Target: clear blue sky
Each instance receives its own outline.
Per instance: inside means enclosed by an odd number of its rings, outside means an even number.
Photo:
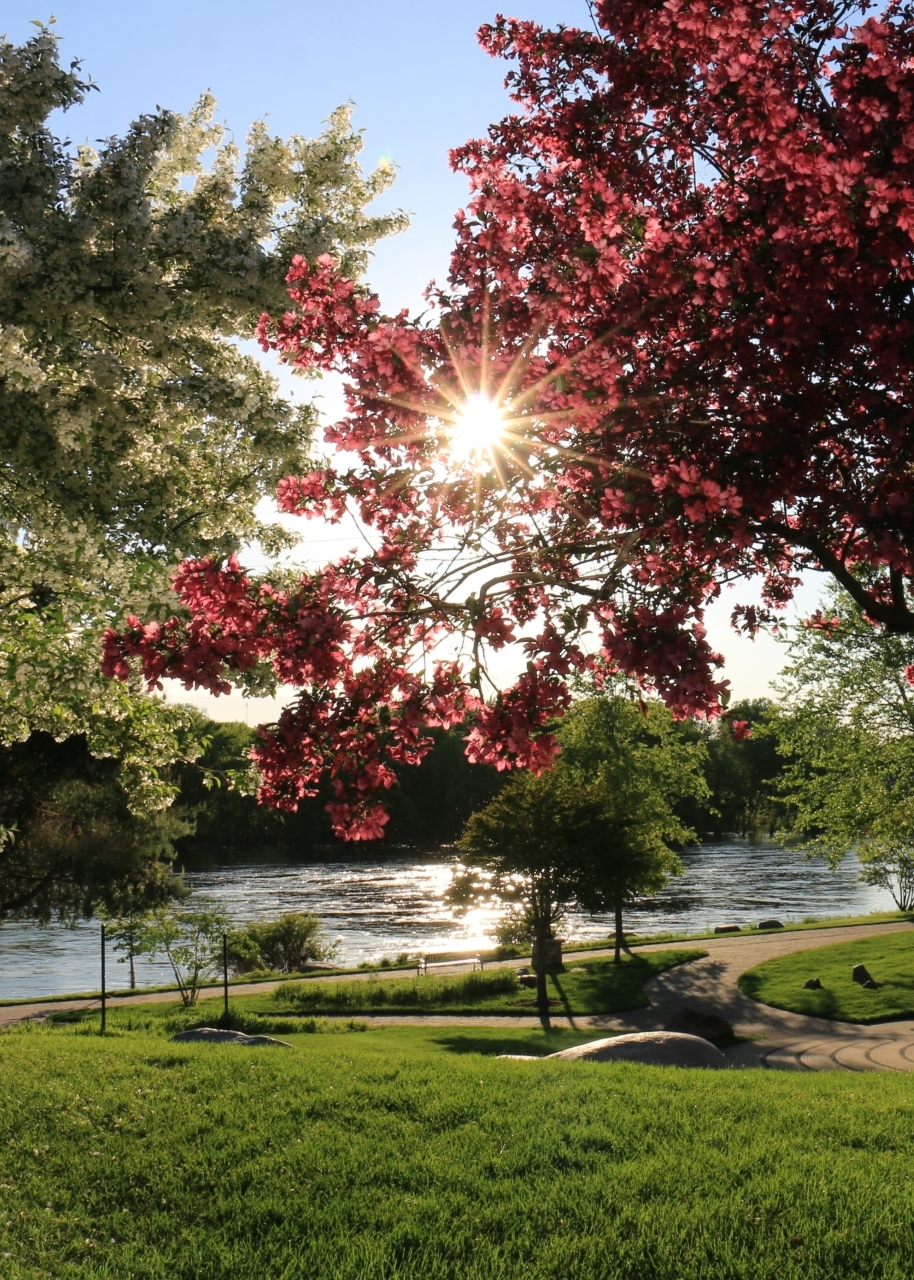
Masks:
[[[121,133],[131,120],[159,105],[184,112],[205,89],[215,92],[221,116],[241,142],[251,121],[264,117],[274,133],[315,135],[328,114],[343,101],[354,101],[356,125],[365,131],[364,163],[371,168],[383,154],[398,166],[399,176],[386,201],[411,213],[414,222],[406,233],[378,246],[369,276],[386,310],[419,306],[422,292],[431,278],[445,279],[452,238],[453,212],[465,202],[466,182],[448,170],[448,151],[513,109],[502,83],[506,66],[487,57],[476,44],[475,31],[500,11],[552,25],[590,25],[586,0],[407,0],[301,0],[279,7],[236,0],[154,0],[50,0],[44,10],[22,0],[0,0],[0,30],[19,43],[34,31],[29,19],[46,20],[55,13],[64,59],[79,58],[101,90],[60,120],[66,136],[78,143]],[[764,695],[783,658],[778,645],[763,635],[754,644],[733,634],[727,622],[736,600],[749,602],[757,593],[745,586],[710,610],[710,641],[728,655],[726,672],[738,697]],[[220,718],[246,714],[240,699],[234,696],[207,707]],[[802,591],[802,613],[814,607],[820,579]],[[269,711],[250,708],[252,722]]]
[[[466,182],[449,171],[447,153],[511,109],[503,84],[505,65],[491,60],[478,46],[474,32],[500,10],[549,24],[588,25],[586,0],[472,0],[301,0],[277,6],[227,0],[152,0],[42,0],[46,8],[32,0],[0,0],[0,30],[17,43],[34,31],[29,20],[56,17],[64,59],[79,58],[101,90],[61,119],[67,136],[77,143],[123,132],[126,123],[159,105],[182,112],[207,88],[217,96],[220,116],[242,141],[250,122],[264,117],[274,133],[315,135],[331,110],[348,99],[355,103],[355,123],[365,130],[364,162],[371,167],[385,154],[399,167],[398,179],[388,201],[414,215],[411,231],[379,247],[370,276],[387,309],[416,304],[428,280],[446,275],[454,211],[465,202]]]

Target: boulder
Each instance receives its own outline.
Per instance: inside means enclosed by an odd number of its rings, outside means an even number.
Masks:
[[[865,965],[861,964],[853,965],[852,976],[852,980],[862,985],[873,980]]]
[[[203,1027],[178,1033],[171,1037],[173,1042],[231,1043],[247,1046],[272,1045],[286,1047],[294,1047],[288,1043],[267,1035],[247,1035],[241,1032],[217,1028]]]
[[[736,924],[729,924],[715,926],[713,932],[716,934],[723,934],[741,932],[742,927]]]
[[[706,1013],[686,1008],[676,1013],[666,1026],[665,1030],[702,1038],[709,1041],[733,1039],[733,1029],[728,1020],[718,1014]]]
[[[573,1061],[615,1062],[624,1061],[649,1065],[709,1068],[716,1069],[728,1067],[728,1063],[721,1051],[701,1037],[663,1031],[623,1035],[594,1041],[550,1055],[550,1059]]]
[[[758,928],[761,930],[776,929],[780,929],[784,927],[784,923],[777,919],[768,919],[759,922]]]
[[[807,979],[803,985],[803,989],[817,990],[822,988],[822,984],[820,979],[818,977]]]

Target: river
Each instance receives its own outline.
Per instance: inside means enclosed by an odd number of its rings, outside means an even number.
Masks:
[[[450,878],[450,856],[444,851],[332,860],[302,864],[254,854],[233,863],[189,868],[185,878],[195,898],[217,902],[235,923],[307,909],[321,916],[331,937],[339,940],[339,959],[348,965],[404,951],[462,949],[486,944],[496,915],[480,910],[461,920],[441,898]],[[892,910],[894,905],[888,892],[862,884],[856,860],[848,859],[834,873],[820,860],[809,861],[777,844],[731,841],[696,846],[684,855],[685,871],[664,893],[626,911],[625,928],[642,934],[704,930],[721,923],[747,924],[772,915],[786,921]],[[0,924],[0,1000],[95,989],[99,981],[99,929],[94,921],[72,929],[57,925],[44,928],[24,922],[8,921]],[[566,938],[604,938],[612,928],[609,918],[572,913],[561,932]],[[172,975],[162,962],[140,962],[137,977],[141,984],[162,983]],[[109,951],[108,986],[127,986],[126,967]]]

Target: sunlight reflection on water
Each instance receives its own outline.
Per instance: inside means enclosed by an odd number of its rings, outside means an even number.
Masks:
[[[305,864],[285,863],[252,856],[249,861],[187,872],[186,880],[196,894],[217,902],[236,923],[307,908],[321,916],[331,938],[340,938],[340,959],[348,964],[404,951],[468,949],[487,944],[497,911],[479,909],[461,920],[441,899],[450,877],[450,855],[442,851]],[[856,861],[849,858],[835,873],[775,844],[731,841],[695,847],[684,856],[685,872],[663,894],[626,911],[626,928],[641,933],[700,930],[725,922],[745,924],[775,914],[785,921],[893,909],[889,894],[860,883]],[[98,983],[98,927],[91,923],[72,930],[57,926],[44,929],[22,922],[0,923],[0,999],[96,988]],[[571,913],[562,932],[567,938],[598,938],[608,935],[611,919]],[[171,974],[163,963],[137,965],[141,985],[167,981]],[[109,952],[109,986],[126,986],[126,968]]]

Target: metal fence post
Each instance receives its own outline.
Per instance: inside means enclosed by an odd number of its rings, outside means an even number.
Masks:
[[[106,927],[104,923],[101,924],[101,1034],[105,1034],[106,1030],[106,958],[105,953],[106,931]]]
[[[229,1010],[228,971],[227,946],[227,934],[223,933],[223,966],[224,988],[224,1014],[227,1021]]]

